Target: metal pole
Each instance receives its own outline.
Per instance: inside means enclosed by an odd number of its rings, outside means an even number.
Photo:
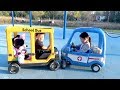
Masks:
[[[30,10],[29,14],[30,24],[30,28],[32,25],[32,12]]]
[[[12,16],[12,24],[14,27],[14,12],[13,11],[11,12]]]
[[[63,39],[65,39],[66,28],[67,16],[67,11],[64,11],[64,21],[63,34]]]

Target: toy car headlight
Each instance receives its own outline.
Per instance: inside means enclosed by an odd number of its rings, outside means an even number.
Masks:
[[[61,51],[61,55],[64,56],[67,54],[63,52],[62,53]]]
[[[58,50],[56,53],[55,51],[55,54],[59,54]]]

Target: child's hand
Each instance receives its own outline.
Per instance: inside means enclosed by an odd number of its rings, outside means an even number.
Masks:
[[[75,45],[72,41],[71,48],[75,48]]]
[[[47,49],[49,50],[50,48],[50,44]]]
[[[22,52],[26,53],[28,51],[25,49],[23,49]]]
[[[26,50],[22,50],[21,53],[21,54],[25,54],[26,52]]]

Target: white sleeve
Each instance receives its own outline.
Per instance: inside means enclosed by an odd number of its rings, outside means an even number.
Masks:
[[[82,52],[86,52],[90,49],[90,45],[86,44],[85,43],[81,49]]]
[[[16,55],[16,50],[14,48],[14,55]]]

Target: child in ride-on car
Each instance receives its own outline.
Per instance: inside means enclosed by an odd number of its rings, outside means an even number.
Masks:
[[[101,52],[102,52],[100,48],[92,46],[91,48],[91,37],[87,34],[89,33],[84,32],[79,35],[81,36],[79,36],[82,43],[82,44],[74,46],[72,47],[74,47],[74,51],[81,52],[90,53],[94,53],[101,54]]]
[[[36,33],[36,37],[35,46],[35,50],[36,56],[35,54],[37,60],[38,59],[45,59],[51,54],[49,53],[43,53],[42,50],[46,50],[49,49],[49,46],[47,47],[43,45],[43,44],[45,33]]]
[[[17,35],[13,38],[12,39],[12,43],[14,47],[13,46],[14,50],[14,57],[17,58],[18,62],[20,63],[24,63],[25,58],[26,60],[30,60],[31,58],[31,57],[27,52],[27,48],[26,50],[27,45],[25,45],[25,33],[21,35]]]
[[[83,52],[88,53],[90,49],[91,45],[91,37],[87,34],[89,33],[84,32],[79,35],[81,36],[79,36],[82,43],[83,44],[78,45],[74,46],[76,45],[73,45],[74,51],[81,52]]]

